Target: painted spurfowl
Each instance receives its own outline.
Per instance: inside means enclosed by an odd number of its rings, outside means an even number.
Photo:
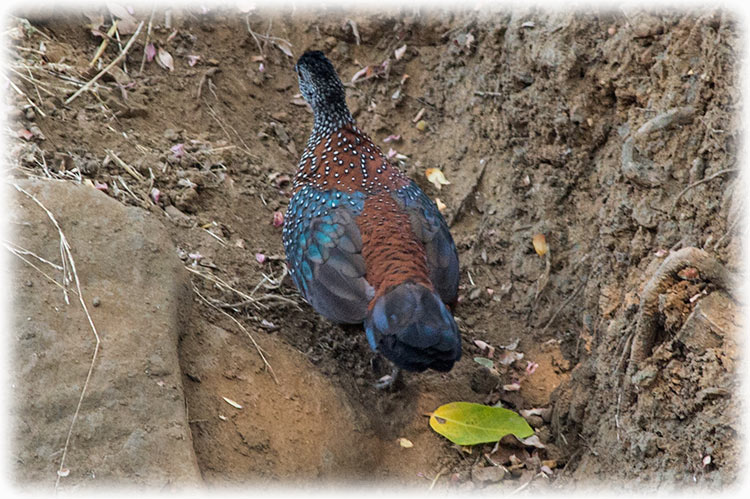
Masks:
[[[314,125],[294,178],[293,195],[287,208],[283,231],[283,241],[291,277],[303,296],[317,312],[336,323],[363,323],[367,339],[372,349],[381,353],[395,365],[394,373],[381,379],[380,387],[391,386],[401,368],[411,371],[437,370],[448,371],[461,356],[461,342],[459,332],[451,312],[446,305],[456,303],[459,274],[457,251],[446,223],[436,206],[417,185],[396,168],[364,132],[358,128],[346,104],[344,88],[331,62],[319,51],[309,51],[302,55],[295,66],[301,93],[314,112]]]

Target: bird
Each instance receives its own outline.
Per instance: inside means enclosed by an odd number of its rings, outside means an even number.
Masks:
[[[402,370],[420,372],[430,369],[447,373],[461,357],[461,337],[451,310],[457,301],[459,274],[457,249],[446,222],[435,204],[416,183],[399,170],[363,130],[358,127],[346,103],[345,89],[335,69],[323,52],[312,50],[304,53],[294,66],[301,94],[314,112],[313,128],[297,167],[292,186],[292,195],[285,214],[282,236],[289,273],[299,292],[316,311],[332,322],[342,324],[362,324],[371,350],[380,353],[393,364],[393,371],[375,384],[377,388],[391,388]]]

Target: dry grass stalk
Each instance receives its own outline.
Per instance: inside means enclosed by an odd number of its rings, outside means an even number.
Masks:
[[[82,93],[87,90],[97,81],[123,59],[139,35],[144,23],[142,20],[138,26],[135,32],[119,55],[108,65],[64,102],[66,106],[69,104]]]
[[[274,381],[278,386],[279,382],[272,367],[266,358],[261,347],[258,344],[252,335],[239,321],[230,314],[218,307],[212,303],[198,291],[197,287],[193,283],[193,289],[197,296],[206,304],[229,318],[245,333],[254,345],[264,364],[274,379]]]

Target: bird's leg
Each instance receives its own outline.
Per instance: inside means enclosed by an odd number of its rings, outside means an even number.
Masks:
[[[383,390],[389,390],[393,388],[398,379],[401,369],[394,365],[391,374],[384,376],[377,381],[374,385],[376,389]]]

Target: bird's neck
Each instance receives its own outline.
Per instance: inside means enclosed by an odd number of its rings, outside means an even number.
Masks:
[[[355,122],[345,102],[345,101],[339,102],[325,102],[313,106],[314,118],[314,131],[323,132],[332,132],[350,123]]]

